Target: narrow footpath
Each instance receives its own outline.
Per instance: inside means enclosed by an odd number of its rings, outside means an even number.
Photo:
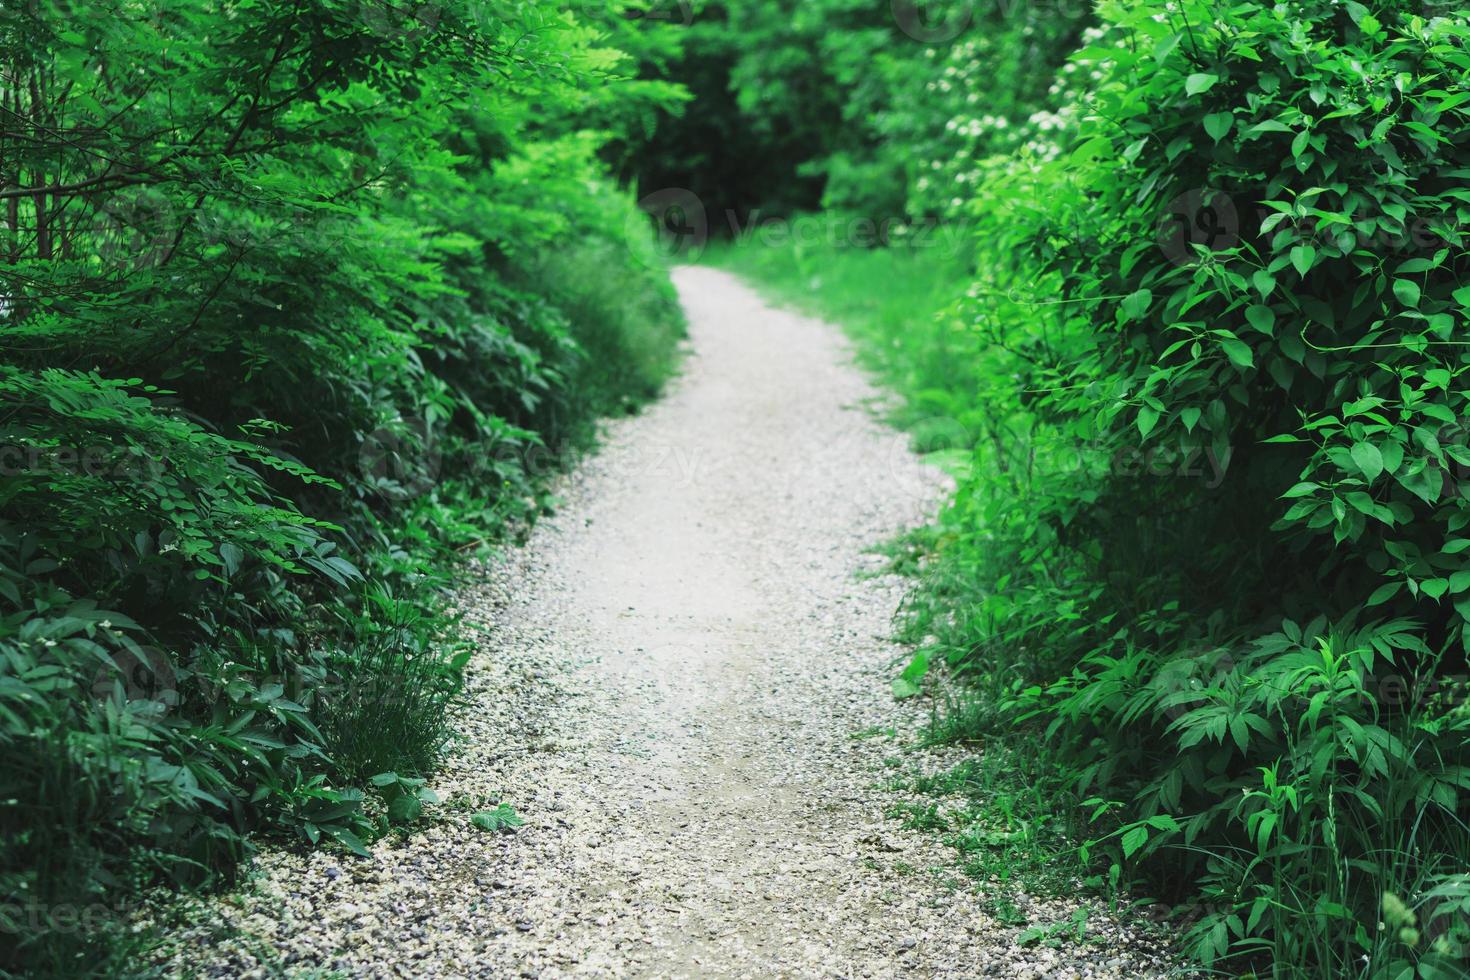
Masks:
[[[357,977],[1138,977],[1165,976],[1167,960],[1142,936],[1096,913],[1080,943],[1017,945],[1017,930],[988,916],[938,835],[909,829],[887,812],[903,797],[886,786],[928,707],[892,701],[887,688],[898,652],[888,641],[903,588],[870,549],[924,519],[943,494],[941,477],[907,452],[905,437],[877,423],[867,405],[877,396],[834,327],[768,306],[748,288],[722,272],[686,267],[675,275],[690,321],[692,355],[666,397],[639,415],[610,424],[604,448],[565,482],[565,506],[535,531],[528,545],[468,583],[460,604],[480,643],[459,744],[431,784],[447,801],[435,823],[405,840],[381,840],[369,861],[324,852],[263,854],[258,878],[237,896],[201,903],[166,967],[179,976],[277,976],[311,968]],[[525,824],[505,834],[475,829],[470,814],[510,803]],[[1032,900],[1032,921],[1066,921],[1071,904]],[[216,943],[209,931],[236,926],[240,938]],[[857,736],[894,728],[897,738]]]

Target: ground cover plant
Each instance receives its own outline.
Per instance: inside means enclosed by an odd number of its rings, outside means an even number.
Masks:
[[[468,652],[457,645],[442,595],[459,551],[514,536],[547,505],[546,478],[589,438],[593,419],[645,401],[671,373],[682,320],[642,219],[597,154],[679,99],[670,85],[636,80],[637,61],[606,45],[609,29],[636,40],[617,9],[579,17],[548,3],[170,2],[38,3],[0,4],[0,637],[0,970],[27,975],[119,975],[134,948],[123,923],[137,889],[160,882],[194,886],[228,879],[262,832],[352,850],[434,802],[420,782],[452,734],[448,719]],[[589,284],[588,267],[617,280],[617,290]]]

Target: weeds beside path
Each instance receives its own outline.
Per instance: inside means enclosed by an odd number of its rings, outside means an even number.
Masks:
[[[404,841],[380,841],[367,861],[318,853],[270,855],[248,894],[209,905],[207,921],[234,923],[243,937],[205,949],[202,925],[175,932],[177,973],[274,971],[253,949],[279,949],[284,963],[341,970],[355,976],[888,976],[895,975],[1144,977],[1163,971],[1144,937],[1094,914],[1084,940],[1020,946],[1020,928],[994,919],[976,902],[941,841],[888,815],[904,798],[886,788],[894,744],[912,741],[926,714],[887,695],[895,649],[886,641],[902,586],[867,549],[918,521],[937,501],[942,482],[860,406],[875,396],[832,327],[769,308],[726,273],[686,268],[676,276],[690,318],[693,355],[665,401],[610,428],[605,449],[567,482],[565,507],[511,560],[467,584],[461,603],[480,639],[460,746],[432,785],[445,800],[432,827]],[[492,812],[509,802],[525,823],[507,834],[475,827],[471,814]],[[1075,902],[1027,903],[1031,922],[1070,921]],[[892,729],[895,739],[855,738],[855,733]]]

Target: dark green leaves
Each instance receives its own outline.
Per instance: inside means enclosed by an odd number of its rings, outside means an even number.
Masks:
[[[1203,120],[1204,128],[1213,141],[1217,143],[1229,132],[1233,124],[1233,115],[1227,111],[1206,115]]]
[[[1250,346],[1234,337],[1220,337],[1219,344],[1232,364],[1239,368],[1244,369],[1252,367],[1254,363],[1254,357]]]
[[[1271,307],[1255,304],[1248,307],[1246,311],[1246,319],[1252,327],[1261,333],[1270,336],[1274,333],[1275,314]]]

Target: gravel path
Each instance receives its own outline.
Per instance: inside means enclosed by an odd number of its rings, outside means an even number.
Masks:
[[[926,709],[893,702],[886,691],[897,651],[886,642],[903,584],[889,576],[859,575],[882,564],[865,550],[924,518],[942,492],[941,479],[908,454],[902,437],[877,425],[862,405],[875,396],[833,328],[768,306],[722,272],[686,267],[675,275],[691,321],[692,352],[683,377],[645,414],[611,424],[604,449],[565,483],[566,507],[535,531],[529,546],[476,577],[461,603],[483,646],[472,666],[462,742],[432,784],[447,801],[436,822],[404,841],[382,840],[369,861],[320,852],[267,852],[252,886],[234,896],[195,903],[174,931],[166,969],[175,975],[266,976],[317,966],[356,976],[886,977],[890,976],[1135,977],[1162,975],[1161,958],[1142,937],[1094,916],[1088,941],[1058,948],[1016,945],[1017,930],[988,918],[954,871],[952,854],[937,838],[884,815],[900,797],[882,788],[893,741],[853,736],[876,727],[914,731]],[[520,811],[526,825],[504,835],[473,829],[468,815],[504,800]],[[1067,919],[1071,905],[1030,901],[1033,923]]]

